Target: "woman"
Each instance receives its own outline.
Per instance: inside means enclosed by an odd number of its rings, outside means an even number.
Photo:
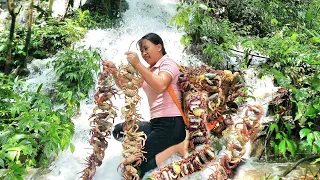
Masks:
[[[142,163],[140,167],[141,177],[143,177],[144,173],[160,165],[174,154],[177,153],[184,157],[188,156],[187,147],[187,143],[183,141],[186,139],[186,134],[184,121],[178,108],[167,91],[168,86],[171,84],[178,99],[181,100],[181,94],[178,88],[177,81],[178,81],[179,69],[174,61],[166,53],[161,37],[154,33],[149,33],[141,38],[138,42],[143,59],[150,65],[148,68],[141,63],[136,52],[125,52],[128,62],[142,75],[142,87],[146,94],[149,102],[151,119],[150,122],[139,122],[140,130],[145,132],[148,138],[147,138],[144,151],[148,152],[145,155],[147,162]],[[122,124],[115,125],[115,128],[113,134],[116,139],[121,138]],[[106,64],[109,68],[113,68],[113,74],[117,74],[117,70],[112,62],[108,61]],[[114,75],[117,86],[121,86],[121,82],[124,78],[118,78]]]

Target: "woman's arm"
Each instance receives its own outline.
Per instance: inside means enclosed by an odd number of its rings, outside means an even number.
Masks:
[[[148,85],[158,92],[159,93],[163,93],[168,87],[171,83],[172,79],[172,77],[169,73],[165,72],[159,72],[159,74],[157,75],[153,74],[148,68],[146,68],[143,64],[139,63],[134,66],[135,68],[141,75]]]
[[[172,77],[168,72],[159,72],[158,76],[154,74],[147,69],[140,61],[138,57],[137,53],[128,51],[130,52],[126,52],[125,55],[127,55],[127,59],[130,64],[139,72],[149,86],[151,87],[159,93],[163,93],[168,87],[170,85],[173,78]]]

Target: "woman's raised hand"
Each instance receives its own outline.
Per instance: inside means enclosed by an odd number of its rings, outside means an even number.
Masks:
[[[125,54],[127,57],[128,62],[134,67],[138,64],[140,63],[140,61],[137,53],[130,51],[126,52]]]

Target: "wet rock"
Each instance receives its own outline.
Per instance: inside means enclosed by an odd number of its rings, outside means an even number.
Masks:
[[[7,0],[0,0],[0,9],[5,9],[7,8]],[[0,10],[0,11],[1,11],[2,10]]]
[[[250,157],[255,158],[259,158],[262,154],[264,151],[264,144],[265,140],[264,139],[266,138],[258,138],[260,139],[256,139],[253,143],[251,152]]]

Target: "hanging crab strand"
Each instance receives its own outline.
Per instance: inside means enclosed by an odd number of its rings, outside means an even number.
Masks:
[[[232,174],[232,170],[238,166],[241,162],[243,156],[246,152],[245,144],[248,142],[254,132],[254,127],[260,124],[261,117],[262,111],[262,107],[257,105],[253,106],[249,105],[246,111],[241,123],[237,123],[230,126],[223,132],[224,138],[228,139],[229,143],[228,142],[227,147],[222,154],[223,154],[213,166],[217,169],[215,172],[210,175],[208,180],[215,180],[226,179],[230,178]],[[250,112],[254,114],[255,118],[250,118],[248,115]]]
[[[89,141],[90,145],[93,146],[93,151],[91,155],[86,158],[86,168],[82,172],[81,178],[85,180],[91,180],[95,174],[97,166],[101,166],[103,160],[105,155],[105,151],[108,146],[107,138],[111,135],[111,129],[113,125],[114,118],[117,116],[116,112],[117,108],[113,106],[111,99],[113,97],[117,94],[116,90],[112,88],[113,84],[112,85],[113,80],[112,78],[110,69],[103,64],[103,70],[101,76],[98,81],[98,90],[94,96],[94,101],[96,105],[93,110],[93,114],[89,117],[91,129],[90,131],[91,137]]]
[[[188,128],[190,141],[190,149],[196,150],[188,157],[172,163],[151,174],[151,179],[178,179],[182,177],[190,175],[195,172],[200,171],[210,163],[209,168],[215,172],[208,179],[228,179],[231,175],[234,168],[241,162],[241,158],[246,152],[245,146],[253,132],[254,127],[258,123],[251,125],[252,118],[252,114],[258,116],[255,119],[261,118],[261,108],[253,107],[249,107],[243,122],[235,124],[229,114],[237,111],[238,106],[234,101],[237,97],[246,95],[242,89],[245,85],[240,82],[241,78],[238,72],[233,73],[228,70],[215,70],[208,66],[203,65],[198,68],[189,68],[185,67],[182,71],[179,77],[179,86],[184,95],[183,98],[184,109],[190,125]],[[222,133],[223,137],[228,139],[227,147],[223,154],[219,159],[215,159],[215,153],[212,148],[208,145],[208,138],[209,134],[205,124],[209,123],[212,127],[211,133]]]
[[[151,175],[151,179],[154,180],[168,180],[172,179],[173,180],[182,178],[191,174],[198,171],[202,170],[209,162],[213,161],[216,157],[214,151],[210,146],[206,145],[204,148],[190,155],[186,158],[173,162],[161,168],[157,171],[153,172]]]
[[[138,132],[139,127],[136,122],[142,119],[141,115],[137,113],[137,109],[141,98],[138,94],[139,80],[141,77],[139,73],[129,64],[127,65],[121,64],[119,68],[119,76],[123,77],[128,81],[125,85],[121,85],[122,87],[122,92],[125,96],[125,105],[122,107],[121,112],[122,113],[121,118],[125,120],[123,127],[124,133],[123,131],[124,139],[122,145],[123,148],[122,155],[125,159],[119,164],[118,168],[122,167],[122,175],[125,180],[136,180],[140,179],[136,167],[140,165],[143,161],[147,161],[144,155],[145,151],[143,150],[147,136],[144,132]]]
[[[205,125],[206,119],[208,113],[207,110],[207,105],[208,97],[207,92],[204,91],[200,92],[191,92],[185,93],[185,103],[187,118],[189,121],[189,130],[190,138],[189,145],[191,149],[195,149],[198,146],[203,145],[208,143],[208,133]]]

